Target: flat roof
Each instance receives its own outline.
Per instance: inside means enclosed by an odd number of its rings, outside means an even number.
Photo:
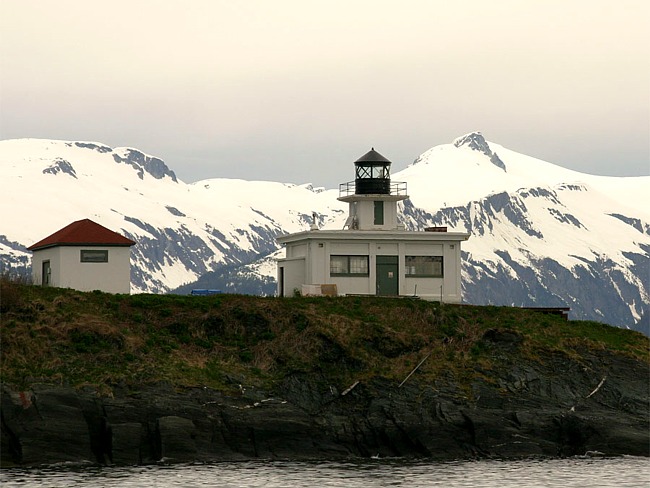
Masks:
[[[359,241],[364,240],[373,241],[450,241],[459,242],[469,239],[470,234],[463,232],[440,232],[418,231],[394,230],[343,230],[309,230],[277,237],[276,241],[281,244],[303,240],[348,240]]]

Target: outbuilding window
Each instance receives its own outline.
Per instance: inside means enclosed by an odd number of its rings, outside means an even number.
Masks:
[[[108,250],[80,250],[80,261],[83,263],[103,263],[108,262]]]
[[[330,255],[330,276],[369,276],[369,257],[361,255]]]
[[[443,256],[405,256],[405,264],[406,276],[413,277],[442,277],[444,272],[443,265]]]

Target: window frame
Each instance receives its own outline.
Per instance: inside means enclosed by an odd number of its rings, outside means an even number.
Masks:
[[[339,255],[331,254],[330,257],[330,277],[369,277],[369,255]],[[365,260],[365,272],[352,272],[352,258],[361,258]],[[342,272],[332,272],[332,258],[337,258],[345,260],[345,266],[346,271]]]
[[[405,257],[405,278],[444,278],[444,261],[443,256],[421,255],[410,255]],[[434,271],[436,263],[439,263],[440,269],[440,273],[428,273],[422,272],[422,267],[426,265],[429,261],[431,264]],[[415,262],[408,263],[410,260]]]
[[[81,249],[80,252],[80,263],[108,263],[108,250]],[[98,258],[89,258],[89,255],[102,256]]]
[[[367,179],[371,178],[372,174],[371,167],[365,166],[357,166],[355,175],[356,179]]]

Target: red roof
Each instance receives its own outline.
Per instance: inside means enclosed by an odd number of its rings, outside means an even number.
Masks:
[[[49,247],[60,246],[85,245],[116,246],[133,246],[135,242],[92,221],[87,219],[74,222],[27,248],[32,251]]]

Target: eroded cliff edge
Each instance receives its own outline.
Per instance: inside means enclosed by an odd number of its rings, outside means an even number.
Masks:
[[[93,388],[77,389],[41,384],[24,391],[2,388],[2,466],[79,462],[114,464],[239,460],[257,458],[284,459],[327,459],[354,456],[397,456],[451,459],[474,457],[570,456],[591,453],[649,455],[648,372],[645,365],[604,352],[600,355],[572,360],[565,357],[548,358],[543,367],[538,364],[512,364],[498,375],[473,382],[469,391],[448,378],[427,385],[416,380],[400,386],[381,377],[359,383],[343,396],[334,386],[301,374],[288,376],[275,393],[242,386],[240,395],[226,394],[207,388],[174,388],[168,385],[150,385],[137,390],[115,388],[111,397],[101,396]]]

